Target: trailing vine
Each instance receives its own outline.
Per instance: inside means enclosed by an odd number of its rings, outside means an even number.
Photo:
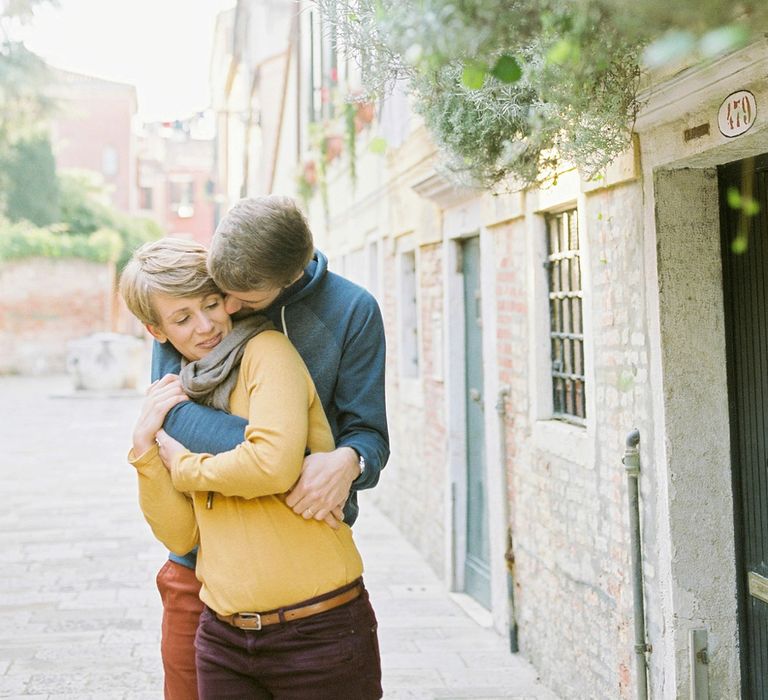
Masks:
[[[349,174],[353,190],[355,189],[357,182],[357,127],[356,122],[357,106],[352,102],[346,101],[343,108],[343,113],[345,136],[345,140],[347,148],[349,164]]]
[[[383,95],[399,80],[406,80],[416,109],[422,115],[455,178],[488,187],[509,176],[525,184],[543,178],[560,159],[578,165],[588,177],[595,174],[628,146],[638,105],[638,94],[643,70],[665,65],[705,60],[743,45],[768,24],[768,2],[753,0],[729,5],[718,0],[643,0],[473,0],[315,0],[334,30],[341,46],[359,61],[368,95]]]

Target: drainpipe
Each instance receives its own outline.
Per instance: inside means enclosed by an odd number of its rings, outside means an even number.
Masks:
[[[496,407],[499,423],[499,453],[501,458],[502,474],[502,482],[504,486],[504,504],[505,520],[507,524],[507,549],[505,555],[507,566],[507,584],[509,619],[508,618],[510,649],[511,653],[519,652],[518,639],[518,630],[516,621],[514,599],[514,557],[512,545],[512,530],[509,520],[507,477],[506,428],[506,400],[510,393],[509,386],[500,388],[497,398]]]
[[[646,654],[650,652],[651,648],[646,641],[645,616],[644,609],[640,518],[639,505],[639,490],[638,485],[640,470],[640,456],[639,452],[640,432],[635,428],[626,436],[626,447],[623,459],[627,477],[631,549],[634,625],[635,639],[634,649],[636,658],[637,684],[637,700],[646,700],[648,696],[647,685],[647,663]]]

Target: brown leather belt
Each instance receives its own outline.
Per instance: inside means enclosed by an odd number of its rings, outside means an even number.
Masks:
[[[218,619],[237,628],[247,630],[259,630],[265,626],[309,617],[338,607],[355,599],[361,595],[363,588],[362,583],[357,583],[354,587],[330,598],[306,605],[283,609],[275,612],[265,613],[245,612],[235,613],[227,616],[216,613]]]

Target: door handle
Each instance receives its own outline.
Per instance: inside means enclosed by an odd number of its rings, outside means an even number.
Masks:
[[[476,403],[481,404],[482,400],[481,392],[477,389],[473,388],[470,388],[469,393],[470,399]]]

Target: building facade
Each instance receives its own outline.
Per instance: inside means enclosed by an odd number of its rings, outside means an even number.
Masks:
[[[126,213],[134,213],[137,203],[136,142],[134,132],[137,103],[136,91],[134,86],[56,69],[53,92],[58,108],[51,122],[51,136],[57,167],[63,169],[87,170],[97,174],[102,180],[111,205]]]
[[[135,214],[154,219],[168,235],[189,237],[204,244],[209,243],[218,220],[218,192],[215,169],[215,140],[212,127],[206,127],[209,115],[201,113],[189,119],[145,124],[138,136],[138,202]]]
[[[768,234],[766,172],[768,165],[768,43],[762,41],[711,62],[652,80],[643,97],[632,146],[597,179],[588,180],[569,167],[537,189],[460,190],[442,175],[435,148],[404,93],[397,90],[376,108],[376,119],[345,127],[333,93],[356,91],[356,69],[323,41],[322,17],[307,3],[288,48],[293,55],[279,140],[292,145],[278,161],[272,188],[245,189],[247,195],[289,190],[304,197],[318,244],[331,258],[331,268],[369,288],[380,301],[388,333],[387,384],[392,456],[372,497],[428,559],[447,587],[481,609],[536,667],[545,682],[564,698],[634,698],[638,683],[627,470],[623,460],[630,431],[639,431],[642,580],[648,685],[651,697],[765,697],[768,665],[764,627],[768,610],[768,570],[764,556],[766,487],[764,443],[768,300],[763,282],[763,249]],[[335,128],[347,139],[340,155],[329,147]]]
[[[218,213],[215,132],[210,114],[203,112],[170,122],[139,124],[136,117],[137,105],[135,87],[56,69],[52,92],[58,106],[49,126],[58,170],[88,171],[96,177],[110,205],[127,214],[152,218],[170,235],[182,235],[207,243],[215,228]]]
[[[291,71],[297,21],[293,3],[282,0],[262,0],[258,2],[238,2],[235,8],[219,14],[215,29],[215,39],[211,61],[212,106],[216,121],[216,171],[224,210],[249,193],[269,191],[274,188],[278,161],[295,161],[297,157],[293,133],[277,126],[296,122],[295,114],[289,112],[296,104],[295,96],[289,93],[289,83],[296,70]]]

